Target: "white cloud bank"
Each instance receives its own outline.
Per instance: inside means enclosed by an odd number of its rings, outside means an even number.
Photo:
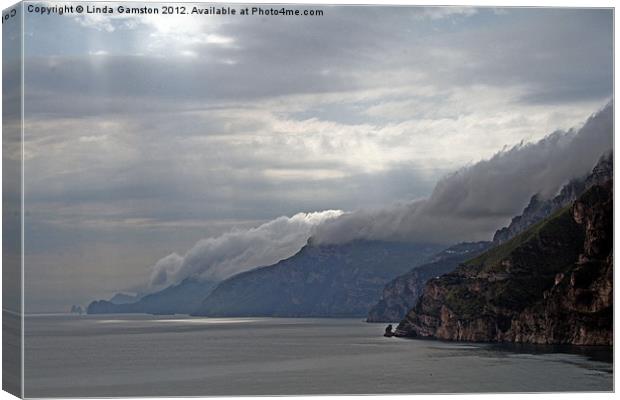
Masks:
[[[494,232],[521,211],[534,193],[552,197],[568,180],[588,174],[602,154],[612,149],[613,115],[613,102],[587,120],[582,128],[555,132],[535,143],[521,144],[499,152],[490,158],[461,169],[440,180],[429,198],[375,210],[360,210],[348,213],[334,210],[297,214],[292,217],[280,217],[252,229],[231,231],[220,236],[199,241],[183,256],[173,253],[161,259],[153,266],[149,287],[151,291],[178,282],[191,275],[211,280],[221,280],[241,272],[260,266],[269,265],[295,254],[312,235],[315,243],[344,243],[356,239],[448,243],[462,241],[489,240]]]
[[[450,243],[467,240],[488,240],[494,231],[508,222],[511,217],[519,213],[535,192],[547,197],[557,193],[561,187],[571,179],[583,176],[589,172],[603,153],[613,148],[613,102],[591,117],[580,129],[572,129],[566,132],[557,131],[534,143],[521,144],[499,152],[489,159],[473,164],[445,177],[438,182],[429,198],[376,210],[360,210],[325,223],[318,227],[314,238],[317,243],[342,243],[357,239],[423,241],[429,242]]]
[[[270,265],[280,260],[290,257],[304,245],[313,233],[315,228],[320,224],[340,216],[343,212],[336,210],[330,210],[321,212],[305,213],[299,213],[291,217],[282,216],[259,226],[248,230],[234,230],[217,237],[208,238],[199,241],[183,256],[173,253],[159,260],[152,268],[152,272],[149,284],[149,290],[155,290],[176,283],[190,276],[219,281],[238,273],[260,266]]]

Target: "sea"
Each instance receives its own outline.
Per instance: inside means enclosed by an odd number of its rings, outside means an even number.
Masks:
[[[369,324],[360,319],[228,318],[204,318],[185,316],[122,315],[35,315],[25,317],[24,352],[25,397],[195,396],[254,395],[468,393],[613,391],[613,353],[611,347],[543,346],[524,346],[451,342],[382,337],[386,324]]]

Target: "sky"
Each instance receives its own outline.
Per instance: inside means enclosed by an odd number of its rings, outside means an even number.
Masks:
[[[318,231],[329,242],[334,236],[321,227],[328,225],[346,226],[338,216],[370,214],[403,207],[434,196],[440,184],[457,171],[473,171],[489,160],[552,142],[565,149],[587,119],[612,100],[613,61],[612,10],[318,6],[324,13],[323,17],[62,15],[44,16],[25,13],[26,312],[57,311],[123,290],[147,290],[169,284],[204,267],[205,258],[218,265],[218,278],[291,255]],[[556,190],[563,179],[590,167],[592,154],[578,170],[565,164],[564,174],[523,188],[509,205],[481,210],[494,215],[480,225],[489,215],[462,214],[472,222],[471,238],[485,238],[523,208],[534,190]],[[448,244],[462,234],[428,239]],[[603,134],[602,147],[612,138]],[[555,131],[566,132],[543,140]]]

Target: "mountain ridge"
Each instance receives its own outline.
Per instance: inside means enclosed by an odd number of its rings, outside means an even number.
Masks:
[[[610,152],[602,155],[590,173],[583,177],[573,179],[563,186],[558,194],[548,199],[544,199],[538,194],[533,195],[522,213],[512,219],[509,225],[496,231],[491,242],[487,242],[487,248],[495,247],[505,243],[558,210],[572,202],[589,188],[613,178],[613,153]],[[409,310],[415,305],[423,290],[426,282],[432,277],[450,272],[457,268],[460,263],[467,261],[468,255],[464,254],[459,257],[447,257],[442,262],[418,267],[390,281],[385,287],[381,299],[372,308],[369,312],[367,322],[397,322],[403,319]]]
[[[613,182],[609,179],[606,183],[593,185],[573,203],[567,206],[508,241],[459,266],[455,271],[428,281],[417,304],[398,325],[395,335],[402,337],[423,337],[461,341],[482,341],[550,344],[611,345],[613,338]]]
[[[203,281],[194,278],[187,278],[178,284],[170,286],[160,291],[143,296],[135,302],[123,303],[116,303],[106,300],[91,301],[86,310],[88,314],[131,313],[162,314],[188,314],[195,310],[200,303],[215,286],[215,282]]]
[[[547,217],[557,210],[573,202],[583,193],[594,185],[603,183],[613,177],[613,153],[609,152],[600,156],[597,163],[592,169],[590,173],[582,177],[572,179],[562,187],[559,193],[550,199],[543,199],[540,194],[534,194],[521,214],[511,219],[509,225],[496,231],[492,240],[494,245],[502,244],[522,232],[535,223]]]
[[[383,285],[393,277],[422,262],[439,249],[437,245],[374,241],[356,241],[341,245],[314,245],[310,242],[294,256],[273,265],[259,268],[236,275],[222,282],[204,301],[194,315],[221,317],[258,316],[303,317],[366,316],[369,308],[378,296]]]
[[[408,272],[397,277],[385,285],[381,298],[368,312],[367,322],[399,322],[414,305],[422,292],[425,283],[431,278],[451,271],[464,261],[479,254],[490,246],[492,242],[466,242],[449,247],[436,255],[427,263],[414,268]]]

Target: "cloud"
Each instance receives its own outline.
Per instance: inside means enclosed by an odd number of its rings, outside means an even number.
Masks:
[[[344,243],[357,239],[437,242],[447,244],[460,241],[489,239],[494,231],[499,228],[522,209],[532,195],[538,193],[547,197],[554,195],[568,180],[587,174],[602,154],[612,148],[613,116],[613,103],[609,103],[605,108],[587,120],[581,128],[555,132],[534,143],[520,144],[446,176],[437,183],[430,197],[385,208],[352,212],[330,211],[297,214],[292,217],[281,217],[248,230],[237,230],[199,241],[183,256],[173,253],[157,261],[152,268],[149,286],[152,290],[166,286],[191,276],[212,280],[219,280],[262,265],[268,265],[290,256],[302,247],[311,236],[317,244],[330,243]]]
[[[548,197],[557,193],[563,184],[574,178],[583,176],[590,171],[602,154],[613,148],[613,103],[609,103],[606,107],[593,116],[579,129],[554,132],[536,143],[520,144],[445,177],[438,182],[429,198],[376,210],[363,210],[346,214],[319,226],[314,237],[316,243],[342,243],[357,239],[424,241],[451,243],[467,240],[489,240],[493,232],[522,210],[531,196],[536,193]]]
[[[110,32],[114,32],[116,28],[113,23],[113,19],[109,17],[104,15],[92,14],[82,15],[75,17],[75,21],[84,27],[90,27],[101,31]]]
[[[608,97],[611,93],[613,73],[613,13],[607,10],[512,9],[509,16],[498,16],[490,9],[447,7],[384,7],[379,9],[374,7],[326,7],[326,18],[281,19],[274,23],[262,18],[223,17],[218,19],[163,15],[143,16],[77,16],[58,27],[38,15],[31,25],[26,48],[30,56],[54,55],[60,61],[54,71],[29,59],[29,79],[41,78],[38,84],[56,92],[62,91],[80,94],[87,90],[89,95],[141,96],[145,99],[185,97],[248,100],[296,93],[321,92],[431,84],[447,87],[483,84],[501,87],[520,85],[528,89],[523,95],[523,102],[554,103]],[[114,57],[95,61],[75,56],[76,49],[91,49],[94,42]],[[96,75],[110,77],[98,87],[91,77]],[[175,55],[194,54],[183,62]],[[63,47],[46,41],[56,39]]]
[[[205,279],[218,281],[238,273],[260,266],[269,265],[291,256],[305,244],[312,234],[316,226],[342,215],[342,211],[332,210],[308,213],[299,213],[291,217],[280,217],[254,228],[246,230],[234,230],[217,237],[212,237],[199,241],[183,256],[173,253],[159,260],[153,265],[149,285],[150,290],[158,289],[180,281],[188,277],[197,277]]]
[[[414,16],[414,18],[419,19],[423,19],[427,18],[433,20],[440,20],[442,19],[460,16],[461,17],[469,17],[477,14],[478,10],[473,7],[459,7],[449,6],[447,7],[424,7],[419,9],[419,14]]]

